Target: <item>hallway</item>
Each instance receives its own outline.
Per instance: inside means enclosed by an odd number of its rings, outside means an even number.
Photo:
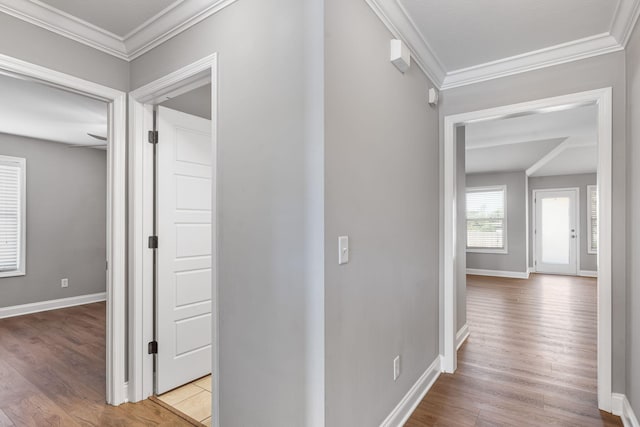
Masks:
[[[620,419],[597,409],[596,377],[596,279],[580,277],[542,275],[532,274],[529,280],[474,276],[467,276],[467,314],[470,336],[458,352],[458,368],[455,374],[442,374],[405,425],[411,427],[436,426],[534,426],[551,425],[574,426],[622,426]]]

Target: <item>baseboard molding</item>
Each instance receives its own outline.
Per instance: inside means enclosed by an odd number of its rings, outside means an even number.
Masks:
[[[598,277],[598,275],[597,271],[579,270],[579,276],[586,277]]]
[[[625,394],[612,393],[612,413],[615,415],[620,416],[623,422],[624,427],[640,427],[640,424]]]
[[[405,424],[423,398],[433,385],[441,373],[441,358],[439,355],[421,376],[399,403],[382,423],[380,427],[400,427]]]
[[[106,300],[106,292],[93,294],[46,301],[0,308],[0,319],[18,316],[40,312],[58,309],[80,305],[104,301]]]
[[[466,268],[466,274],[471,275],[489,276],[496,277],[514,278],[521,279],[529,279],[529,272],[522,272],[504,271],[492,270],[476,269]]]
[[[469,325],[465,323],[456,334],[456,349],[458,350],[464,343],[469,336],[470,335],[470,331],[468,326]]]

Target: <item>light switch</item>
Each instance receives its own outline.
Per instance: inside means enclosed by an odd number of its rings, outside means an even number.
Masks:
[[[349,240],[348,236],[339,236],[338,241],[339,239],[339,260],[338,260],[340,265],[343,264],[348,263],[349,259]]]

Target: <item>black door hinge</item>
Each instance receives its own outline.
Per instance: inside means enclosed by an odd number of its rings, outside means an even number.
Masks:
[[[157,341],[152,341],[148,343],[148,354],[157,354],[158,352],[158,345]]]
[[[151,249],[157,249],[158,247],[158,236],[149,236],[148,247]]]
[[[153,144],[157,144],[159,136],[158,137],[158,132],[157,130],[155,131],[152,130],[148,131],[148,142]]]

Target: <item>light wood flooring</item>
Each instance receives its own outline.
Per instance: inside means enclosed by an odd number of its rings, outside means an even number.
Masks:
[[[116,407],[105,405],[105,302],[4,319],[0,319],[0,427],[19,426],[187,426],[193,425],[159,405],[148,400],[134,404],[126,404]]]
[[[202,378],[158,396],[157,399],[164,404],[185,415],[195,421],[205,426],[211,426],[211,421],[212,409],[211,404],[212,400],[211,375]]]
[[[543,275],[533,275],[528,280],[467,276],[467,321],[472,334],[458,352],[458,368],[455,374],[442,374],[405,425],[409,427],[440,426],[574,426],[578,427],[599,426],[622,426],[620,419],[597,409],[596,368],[597,319],[596,314],[596,280],[590,278]]]

